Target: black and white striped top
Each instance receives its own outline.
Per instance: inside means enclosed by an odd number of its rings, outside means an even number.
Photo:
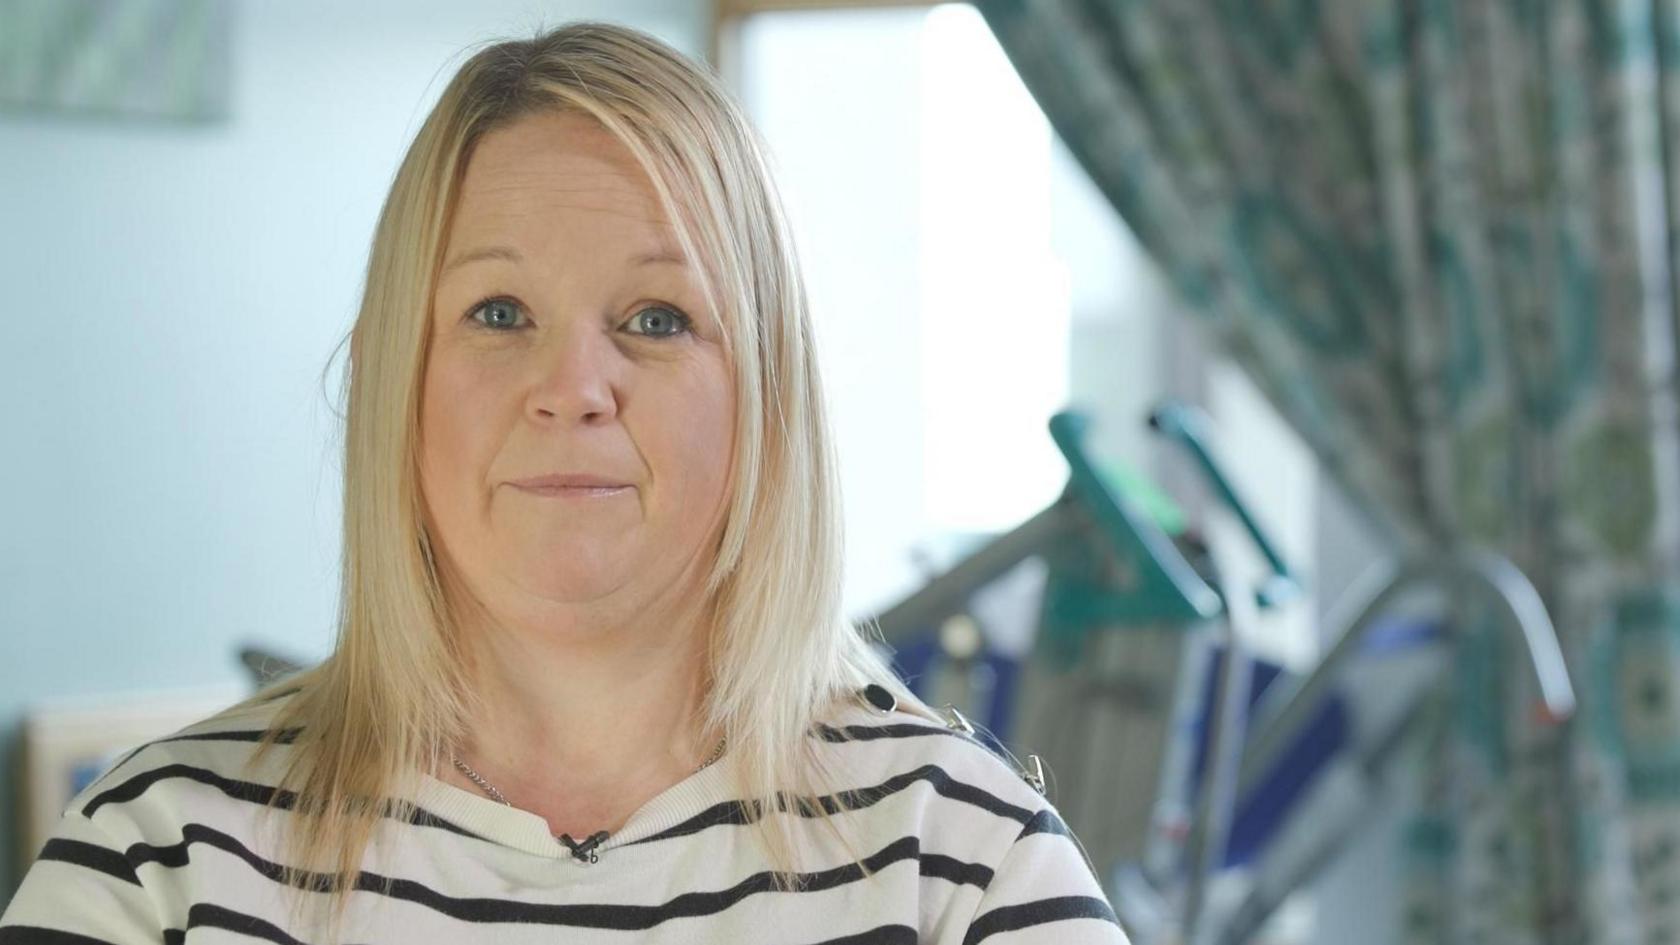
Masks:
[[[374,862],[398,876],[388,893],[377,879],[352,894],[342,941],[354,943],[698,943],[937,943],[941,945],[1127,942],[1099,885],[1056,810],[1007,763],[972,737],[899,711],[884,715],[861,704],[843,710],[812,734],[856,793],[841,806],[874,876],[837,856],[832,867],[812,871],[799,892],[775,891],[719,764],[704,768],[651,799],[598,848],[594,864],[578,858],[549,832],[544,818],[431,777],[423,781],[415,820],[390,824]],[[239,721],[205,720],[133,752],[74,798],[0,919],[0,945],[299,942],[285,926],[290,902],[277,882],[276,840],[257,836],[256,807],[270,796],[283,760],[279,751],[254,772],[244,766],[265,717],[253,714]]]

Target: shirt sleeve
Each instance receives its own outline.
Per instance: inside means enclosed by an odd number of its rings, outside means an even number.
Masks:
[[[0,945],[161,945],[166,941],[157,906],[127,857],[107,833],[72,805],[61,818],[0,918]]]
[[[1041,809],[1027,824],[998,865],[975,909],[962,942],[967,945],[1130,945],[1078,842],[1052,808]]]

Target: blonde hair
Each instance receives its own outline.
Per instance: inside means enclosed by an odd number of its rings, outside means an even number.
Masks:
[[[808,733],[821,716],[871,682],[886,686],[909,711],[940,719],[904,687],[842,611],[843,541],[839,486],[803,281],[763,144],[715,76],[649,34],[617,25],[583,21],[477,50],[451,79],[408,150],[384,205],[373,237],[363,299],[352,332],[345,434],[343,583],[336,650],[320,665],[270,685],[221,715],[236,714],[288,693],[252,757],[253,766],[292,728],[291,753],[268,812],[286,798],[292,810],[282,883],[331,896],[298,896],[298,903],[331,904],[333,942],[383,816],[410,817],[418,773],[436,771],[478,705],[464,666],[460,625],[439,584],[418,487],[418,411],[435,281],[465,165],[483,135],[536,112],[558,109],[589,115],[624,144],[647,173],[723,324],[738,402],[729,504],[704,592],[714,614],[707,651],[705,725],[726,735],[730,749],[721,761],[756,819],[753,831],[781,889],[794,888],[805,854],[795,823],[816,816],[861,867],[861,856],[813,797],[830,789]],[[776,816],[790,805],[804,816]]]

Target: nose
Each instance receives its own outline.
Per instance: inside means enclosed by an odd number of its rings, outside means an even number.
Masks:
[[[615,346],[590,319],[576,318],[566,323],[566,327],[557,332],[552,344],[540,346],[537,350],[539,376],[531,396],[531,408],[537,420],[547,423],[557,418],[563,421],[574,419],[584,423],[598,423],[617,414],[616,379],[621,358]]]

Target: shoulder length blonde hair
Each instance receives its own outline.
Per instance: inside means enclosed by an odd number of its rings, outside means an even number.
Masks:
[[[731,502],[704,590],[716,613],[708,646],[706,722],[725,733],[731,748],[722,761],[753,812],[796,806],[828,825],[855,862],[862,858],[811,797],[829,788],[807,732],[823,713],[870,682],[887,686],[910,711],[939,719],[903,686],[842,612],[842,524],[837,476],[804,288],[792,239],[758,136],[714,76],[650,34],[608,23],[574,22],[527,40],[497,42],[474,53],[450,81],[405,155],[377,222],[360,310],[352,329],[345,439],[342,594],[335,651],[323,663],[263,688],[224,716],[287,694],[253,755],[253,766],[291,729],[291,752],[270,808],[291,808],[283,883],[329,896],[297,896],[331,906],[334,938],[382,817],[409,818],[418,772],[436,772],[477,703],[462,664],[466,651],[433,561],[418,489],[418,410],[435,282],[462,176],[475,145],[485,134],[535,112],[557,108],[591,116],[625,145],[646,171],[722,321],[738,398]],[[780,889],[795,888],[804,852],[792,823],[805,817],[757,816],[754,830]]]

